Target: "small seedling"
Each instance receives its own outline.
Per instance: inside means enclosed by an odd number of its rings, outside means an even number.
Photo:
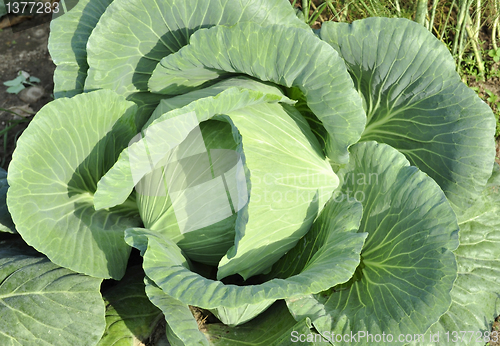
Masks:
[[[499,97],[495,93],[488,89],[485,89],[485,92],[488,96],[486,100],[491,104],[492,104],[498,107],[499,105],[500,107]]]
[[[493,49],[492,49],[488,51],[488,55],[493,58],[494,62],[499,62],[500,60],[500,48],[495,49],[497,50]]]
[[[19,71],[17,77],[12,80],[7,81],[3,83],[5,85],[9,87],[6,91],[9,93],[17,94],[21,91],[26,88],[26,85],[35,85],[32,83],[39,83],[40,79],[36,77],[32,76],[30,76],[27,72],[23,71]]]

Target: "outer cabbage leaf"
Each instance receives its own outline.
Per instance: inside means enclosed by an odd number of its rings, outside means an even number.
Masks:
[[[368,119],[361,141],[373,140],[389,144],[404,154],[410,162],[432,177],[440,186],[450,201],[462,209],[470,207],[474,199],[480,195],[491,173],[495,152],[494,136],[495,130],[495,120],[491,109],[479,98],[475,92],[464,85],[455,70],[455,63],[447,48],[424,28],[417,23],[404,19],[370,18],[349,24],[329,22],[322,26],[321,38],[333,46],[344,59],[359,92],[363,95]]]
[[[190,38],[190,44],[179,51],[162,59],[156,68],[149,82],[150,91],[172,95],[191,90],[230,73],[243,73],[257,78],[263,81],[269,81],[289,87],[295,86],[301,89],[307,99],[308,105],[325,127],[329,134],[326,146],[328,157],[337,163],[347,163],[348,159],[347,147],[358,141],[365,125],[366,118],[359,95],[355,90],[342,60],[334,50],[310,32],[302,29],[272,25],[264,27],[254,23],[240,23],[230,28],[221,26],[198,31]]]
[[[87,47],[90,69],[86,84],[86,88],[108,88],[126,96],[139,91],[147,91],[147,82],[157,63],[164,57],[177,51],[189,42],[190,37],[196,30],[217,25],[233,25],[239,22],[276,23],[301,27],[307,27],[295,15],[293,10],[285,0],[257,1],[244,0],[236,2],[227,0],[209,1],[192,0],[183,2],[150,0],[144,1],[133,0],[131,1],[115,0],[97,24],[89,39]]]
[[[442,316],[438,323],[432,326],[425,337],[426,342],[419,344],[436,345],[431,340],[439,341],[439,345],[457,345],[475,345],[478,341],[484,344],[489,341],[485,336],[491,329],[492,323],[500,313],[500,300],[498,289],[500,282],[500,169],[496,163],[494,170],[482,195],[471,208],[464,212],[457,213],[460,227],[460,245],[455,252],[458,268],[458,276],[451,292],[452,302],[450,309]],[[468,331],[465,335],[459,331]],[[498,333],[496,339],[500,339]]]
[[[380,345],[405,344],[396,339],[401,334],[422,334],[449,309],[451,301],[450,292],[457,273],[455,257],[452,251],[458,247],[458,227],[456,217],[443,192],[435,182],[408,162],[401,153],[387,145],[364,141],[351,147],[351,163],[339,172],[344,178],[343,195],[338,195],[333,199],[357,198],[362,202],[364,210],[360,230],[369,234],[361,255],[361,263],[350,281],[319,294],[287,299],[288,306],[296,320],[310,317],[314,326],[320,333],[348,334],[349,338],[335,344],[341,345],[349,343],[371,345],[375,341],[359,337],[358,331],[366,331],[372,334],[390,334],[394,337],[393,342],[376,341]],[[359,338],[350,340],[351,332]]]
[[[101,88],[111,89],[140,105],[140,117],[137,124],[142,125],[147,119],[142,116],[148,116],[162,97],[147,93],[147,83],[157,63],[164,57],[178,50],[189,42],[189,38],[196,30],[217,25],[233,25],[238,22],[277,23],[281,25],[307,28],[304,22],[298,19],[287,0],[198,0],[180,1],[170,0],[166,1],[150,0],[115,0],[101,17],[88,40],[87,49],[89,69],[85,85],[86,91]]]
[[[210,341],[210,345],[217,346],[242,346],[246,345],[255,346],[287,346],[295,344],[303,346],[330,345],[327,339],[323,338],[313,330],[310,329],[310,324],[306,319],[296,322],[290,314],[286,306],[283,301],[277,302],[261,315],[249,322],[240,326],[231,327],[221,324],[207,324],[205,333]]]
[[[295,340],[294,335],[300,342],[301,334],[303,342],[306,334],[311,334],[317,341],[322,339],[314,331],[310,330],[310,324],[305,320],[296,323],[283,301],[277,302],[266,311],[251,321],[240,326],[232,327],[220,323],[203,325],[203,330],[199,330],[197,323],[188,306],[167,295],[150,280],[146,276],[146,291],[153,302],[164,311],[167,322],[167,334],[169,343],[173,346],[190,346],[194,345],[213,346],[220,346],[224,345],[231,346],[243,345],[262,346],[290,346],[290,341]],[[300,345],[325,345],[325,343],[301,342]]]
[[[234,87],[242,91],[248,89],[255,92],[260,92],[266,95],[274,95],[279,96],[280,102],[294,104],[295,101],[291,101],[286,97],[281,89],[277,85],[255,80],[247,76],[240,76],[230,76],[233,78],[225,79],[212,85],[183,94],[169,98],[162,99],[157,107],[144,127],[145,129],[155,120],[164,114],[172,110],[186,106],[196,100],[208,97],[213,97],[223,92],[232,87]],[[267,102],[271,102],[270,98]]]
[[[144,281],[146,285],[146,293],[153,304],[154,304],[163,311],[167,324],[167,336],[172,346],[183,345],[199,345],[208,346],[209,344],[207,339],[199,329],[197,323],[192,314],[187,304],[185,304],[167,295],[147,277],[145,277]]]
[[[258,278],[261,280],[271,280],[275,278],[284,279],[301,273],[310,263],[313,257],[318,257],[320,253],[326,249],[326,244],[333,244],[335,241],[331,237],[338,232],[355,232],[359,227],[360,220],[362,213],[362,207],[360,203],[355,201],[349,201],[347,199],[343,203],[339,203],[330,201],[315,222],[313,226],[303,238],[298,242],[296,246],[289,251],[275,263],[269,273]],[[257,304],[247,304],[237,308],[220,308],[211,310],[224,324],[231,325],[237,325],[250,319],[250,316],[255,316],[270,305],[272,301],[264,300]],[[316,280],[312,276],[310,280]]]
[[[143,267],[148,277],[168,295],[182,303],[210,309],[220,307],[235,308],[248,304],[256,304],[268,299],[277,299],[322,291],[339,283],[346,282],[352,276],[354,269],[359,263],[359,253],[363,245],[366,233],[356,233],[361,217],[361,207],[353,208],[348,202],[338,203],[330,201],[319,216],[320,221],[316,224],[320,229],[307,234],[296,246],[304,250],[304,256],[310,259],[305,267],[297,274],[283,279],[275,278],[258,285],[241,286],[226,285],[219,281],[211,280],[191,271],[188,262],[177,245],[171,240],[149,230],[135,228],[126,230],[126,242],[140,250],[144,258]],[[306,244],[318,241],[317,248],[307,247],[303,248],[302,242]],[[345,211],[352,211],[356,213],[354,217],[344,217]],[[327,219],[335,220],[330,222],[324,221]]]
[[[236,308],[230,308],[222,307],[208,310],[214,314],[215,318],[216,317],[225,325],[232,327],[240,325],[251,320],[258,315],[269,308],[276,300],[274,299],[270,299],[268,300],[264,300],[258,303],[254,304],[246,304]]]
[[[51,34],[49,38],[49,50],[56,66],[54,93],[56,98],[64,96],[69,97],[82,92],[88,69],[86,46],[90,35],[112,0],[80,0],[70,12],[51,21]],[[184,2],[189,6],[199,7],[194,11],[195,15],[184,25],[179,24],[178,28],[188,28],[192,33],[200,27],[222,24],[234,24],[237,20],[237,15],[241,15],[240,20],[268,21],[306,27],[303,22],[297,20],[283,0],[279,0],[271,2],[267,1],[241,3],[236,5],[241,7],[240,11],[234,4],[230,6],[214,2],[206,8],[205,18],[199,8],[200,4],[204,5],[206,3],[196,1]],[[170,16],[179,14],[170,4],[165,6],[173,11]],[[225,16],[221,17],[217,10],[222,8],[226,11]],[[136,49],[123,56],[137,55]],[[117,6],[130,11],[126,3]],[[150,34],[160,42],[156,36],[154,30],[150,28]],[[116,23],[112,23],[113,29],[116,34]],[[138,17],[133,17],[134,13],[128,14],[136,21]],[[185,44],[187,44],[187,38],[183,37]],[[134,61],[142,61],[136,57]],[[177,20],[182,22],[187,18]],[[279,11],[274,10],[279,6]],[[168,32],[162,32],[167,36]],[[231,9],[235,12],[230,14]]]
[[[101,279],[85,276],[57,266],[44,257],[28,256],[13,248],[7,249],[3,244],[0,253],[0,345],[5,346],[56,346],[77,345],[88,346],[95,345],[103,333],[105,325],[104,316],[104,305],[100,292]]]
[[[93,206],[93,197],[98,181],[117,159],[118,155],[136,133],[134,122],[135,105],[110,91],[102,90],[65,99],[55,100],[41,109],[20,138],[9,169],[8,179],[10,186],[7,197],[7,202],[18,231],[26,242],[49,257],[52,262],[70,269],[96,277],[118,279],[123,276],[131,248],[123,240],[123,230],[140,224],[135,201],[129,201],[116,209],[96,211]]]
[[[140,267],[133,267],[128,270],[124,278],[115,286],[105,292],[104,297],[106,304],[106,328],[102,337],[97,346],[135,346],[140,345],[148,340],[160,321],[163,319],[163,314],[157,307],[150,302],[145,292],[144,273]]]
[[[140,249],[145,259],[146,272],[156,278],[162,277],[164,268],[156,270],[147,261],[152,260],[157,261],[155,265],[163,268],[165,261],[164,255],[169,258],[167,262],[173,261],[177,263],[178,270],[186,271],[190,277],[183,280],[186,284],[190,281],[189,290],[183,289],[183,283],[166,282],[161,286],[163,291],[150,281],[147,287],[148,296],[166,313],[166,318],[174,334],[170,337],[185,341],[186,345],[194,344],[191,338],[199,334],[194,331],[196,324],[190,313],[186,302],[181,302],[175,298],[188,299],[193,304],[200,303],[199,299],[193,302],[201,294],[213,294],[212,298],[203,297],[202,299],[216,304],[227,303],[226,299],[233,300],[232,304],[241,304],[241,301],[255,300],[257,304],[265,300],[266,295],[276,296],[276,283],[282,283],[290,288],[289,295],[330,285],[336,280],[341,281],[348,280],[352,274],[352,270],[359,262],[356,252],[361,250],[366,234],[357,233],[362,213],[361,204],[357,202],[346,202],[338,203],[330,201],[322,212],[313,228],[291,252],[296,253],[300,251],[307,262],[303,262],[294,268],[297,273],[304,272],[285,280],[272,280],[261,285],[239,287],[205,279],[187,270],[189,264],[172,242],[167,239],[163,240],[154,233],[136,229],[127,231],[127,242]],[[316,341],[321,339],[313,331],[309,330],[310,325],[303,322],[296,324],[291,320],[287,323],[288,327],[282,325],[289,313],[275,305],[251,321],[235,328],[221,325],[207,325],[204,331],[210,339],[210,344],[217,345],[246,342],[257,345],[289,345],[292,330],[296,331],[297,335],[304,334],[316,335]],[[167,242],[174,246],[160,257],[155,256],[152,244],[157,240],[162,243]],[[292,281],[301,282],[302,286],[292,290]],[[281,264],[276,263],[277,271],[284,274]],[[171,278],[179,278],[182,274],[171,274]],[[226,309],[235,313],[234,308],[230,307]],[[199,285],[200,280],[205,282],[203,287]],[[167,294],[171,292],[175,294],[176,298]],[[189,294],[179,296],[182,291]],[[342,280],[338,275],[342,272]],[[275,321],[270,325],[271,320]]]
[[[71,0],[69,1],[77,4],[67,13],[52,20],[50,26],[50,33],[48,47],[52,60],[57,66],[54,72],[54,98],[70,97],[83,92],[84,85],[87,74],[88,67],[86,46],[89,36],[102,15],[106,9],[113,0]]]

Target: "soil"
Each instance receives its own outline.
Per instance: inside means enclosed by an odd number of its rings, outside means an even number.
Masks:
[[[0,32],[0,133],[8,126],[13,124],[12,120],[30,119],[44,105],[53,99],[53,75],[55,66],[51,59],[47,48],[50,24],[44,16],[40,16],[25,20],[15,26],[15,32],[10,28],[4,28]],[[4,134],[0,136],[0,167],[7,169],[13,151],[15,147],[15,141],[26,127],[29,122],[25,122],[11,128],[7,133],[7,139]],[[23,90],[19,94],[7,93],[7,87],[2,83],[17,78],[19,71],[25,71],[31,76],[41,79],[39,83],[33,83],[38,87],[28,90]],[[18,114],[17,116],[1,109],[8,109]]]
[[[0,83],[0,123],[0,167],[7,169],[13,151],[15,147],[15,141],[26,127],[28,122],[22,123],[14,126],[5,135],[2,131],[13,124],[12,120],[29,119],[47,103],[53,100],[53,75],[55,67],[47,48],[50,24],[45,17],[41,16],[32,18],[24,18],[16,26],[14,31],[10,28],[0,29]],[[16,78],[19,71],[26,71],[29,75],[39,78],[40,82],[36,84],[41,92],[39,96],[30,99],[24,90],[18,94],[8,93],[6,87],[3,82]],[[484,81],[478,81],[469,76],[467,82],[470,86],[478,88],[480,96],[486,99],[486,90],[493,92],[500,100],[500,77],[492,77]],[[165,337],[165,326],[164,322],[158,326],[147,344],[152,346],[169,345]],[[197,318],[201,331],[205,328],[204,323],[214,323],[215,318],[205,311],[193,308],[193,313]],[[500,140],[497,138],[497,161],[500,165]],[[494,331],[500,331],[500,322],[496,321],[493,327]],[[17,115],[1,110],[6,109],[17,113]],[[500,70],[500,64],[497,64],[496,68]]]

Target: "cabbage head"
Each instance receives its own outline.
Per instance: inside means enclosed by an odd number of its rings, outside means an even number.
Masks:
[[[26,242],[49,259],[51,264],[100,283],[102,279],[131,280],[127,266],[132,249],[141,256],[142,271],[134,273],[137,287],[166,319],[168,341],[173,345],[348,345],[431,344],[437,334],[442,342],[454,344],[452,331],[478,332],[483,339],[500,310],[496,287],[500,281],[499,169],[495,162],[495,121],[492,111],[461,81],[447,48],[420,25],[404,19],[370,18],[349,24],[328,22],[316,34],[302,22],[286,0],[80,0],[72,10],[52,22],[49,50],[56,65],[54,99],[39,112],[19,140],[9,168],[7,202],[16,230]],[[81,345],[110,345],[114,319],[106,315],[106,330],[85,337],[80,325],[72,331]],[[195,306],[219,321],[199,326],[191,311]],[[122,320],[133,306],[122,303],[114,307]],[[133,296],[125,288],[114,295]],[[465,344],[475,342],[475,337],[460,340]]]

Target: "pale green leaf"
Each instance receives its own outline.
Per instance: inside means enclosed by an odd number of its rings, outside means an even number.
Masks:
[[[471,208],[464,212],[457,213],[460,227],[460,245],[455,252],[458,269],[458,276],[451,292],[452,302],[450,309],[441,318],[438,323],[434,324],[425,337],[426,345],[436,345],[430,342],[431,334],[433,339],[439,338],[439,345],[477,345],[479,340],[483,345],[489,340],[484,338],[491,329],[492,323],[500,313],[500,299],[498,287],[500,286],[500,170],[496,163],[493,173],[482,195]],[[467,331],[465,335],[460,331]]]
[[[71,99],[63,98],[53,101],[40,110],[18,141],[16,150],[9,168],[8,181],[10,186],[7,197],[7,203],[17,230],[26,242],[49,257],[52,262],[79,272],[98,277],[119,279],[123,276],[131,248],[123,241],[123,232],[125,228],[139,225],[137,207],[132,199],[124,205],[110,210],[96,211],[93,206],[93,197],[98,181],[117,159],[118,155],[135,133],[134,117],[136,106],[108,89],[85,94],[78,95]]]
[[[450,201],[462,209],[468,208],[481,193],[491,173],[495,155],[494,135],[495,131],[495,120],[491,109],[470,89],[463,83],[455,70],[455,63],[446,46],[421,25],[405,19],[368,18],[351,24],[328,22],[321,28],[321,38],[333,46],[344,59],[358,91],[363,95],[368,119],[361,141],[376,141],[388,144],[402,152],[411,163],[426,173],[438,183]]]
[[[216,266],[230,247],[234,245],[236,214],[232,212],[239,201],[230,199],[222,184],[231,184],[231,170],[238,165],[238,156],[235,150],[236,146],[232,133],[231,125],[225,122],[211,120],[201,123],[174,151],[172,155],[181,158],[169,162],[167,166],[163,165],[141,179],[136,186],[137,194],[137,202],[145,228],[160,232],[176,242],[185,252],[190,259],[203,263]],[[173,206],[169,191],[179,198],[183,197],[173,190],[173,185],[180,189],[190,188],[196,193],[185,196],[190,200],[186,205],[175,200]],[[225,180],[221,181],[219,188],[210,182],[223,176]],[[240,174],[241,184],[246,184],[244,174]],[[217,196],[215,189],[222,193]],[[243,168],[241,162],[238,167]],[[200,205],[204,209],[199,211]],[[191,231],[185,231],[188,227]]]
[[[264,300],[258,303],[254,304],[246,304],[236,308],[228,308],[224,307],[209,309],[223,324],[232,327],[240,325],[251,320],[271,306],[276,300],[274,298],[269,300]]]
[[[220,323],[208,323],[203,325],[203,331],[199,331],[197,323],[188,306],[183,304],[168,296],[146,278],[148,295],[153,302],[163,309],[168,322],[167,329],[168,340],[172,346],[191,346],[195,345],[216,346],[288,346],[294,344],[305,346],[329,345],[324,338],[310,329],[306,320],[296,322],[290,314],[283,301],[277,302],[256,318],[242,325],[233,327]],[[308,338],[313,341],[307,342]]]
[[[85,276],[60,267],[52,263],[47,258],[27,256],[12,249],[6,249],[2,246],[0,254],[0,345],[5,346],[63,346],[72,345],[91,346],[96,344],[103,333],[105,325],[104,314],[104,303],[101,297],[100,290],[101,279]]]
[[[338,185],[338,178],[323,155],[320,146],[306,122],[295,109],[286,105],[267,103],[233,111],[227,114],[238,130],[241,137],[245,167],[249,172],[247,176],[250,195],[248,205],[239,212],[236,222],[236,235],[235,244],[220,262],[217,277],[221,279],[230,275],[238,273],[245,279],[264,272],[283,255],[294,246],[310,228],[314,220]]]
[[[21,91],[26,88],[23,84],[17,84],[19,85],[11,86],[5,90],[7,91],[5,92],[10,93],[17,94]]]
[[[288,26],[306,27],[296,17],[288,3],[284,0],[259,1],[245,0],[236,2],[227,0],[207,1],[193,0],[177,3],[173,0],[165,1],[150,0],[144,1],[135,0],[129,1],[115,0],[100,19],[88,41],[87,49],[90,68],[85,88],[108,88],[126,96],[138,91],[147,91],[147,82],[154,68],[161,58],[177,51],[188,43],[191,35],[198,29],[219,25],[231,26],[239,22],[249,21],[268,24],[277,23]]]
[[[22,83],[26,81],[26,77],[20,73],[19,74],[16,78],[15,78],[11,80],[3,82],[4,85],[7,86],[12,87],[16,87],[22,85]]]
[[[190,38],[190,44],[179,51],[162,59],[156,68],[149,82],[150,91],[173,95],[189,91],[230,73],[243,73],[257,78],[263,81],[270,81],[288,87],[296,86],[301,89],[307,99],[308,105],[325,127],[329,134],[326,148],[329,158],[338,163],[346,163],[348,159],[347,147],[358,141],[365,125],[366,118],[359,95],[355,90],[342,60],[334,50],[309,31],[277,25],[261,26],[255,23],[241,23],[229,28],[220,26],[205,30],[199,30]]]
[[[158,324],[163,318],[162,312],[150,302],[145,292],[144,273],[140,267],[133,267],[127,271],[124,278],[115,286],[105,292],[104,297],[106,304],[106,328],[102,337],[97,346],[136,346],[140,343],[145,343],[151,336]]]
[[[408,162],[401,153],[387,145],[373,142],[355,144],[351,149],[351,163],[338,173],[344,178],[343,195],[337,195],[333,200],[357,198],[364,205],[360,231],[369,233],[361,255],[361,263],[350,281],[319,294],[287,299],[287,303],[297,321],[308,316],[319,333],[356,334],[360,331],[366,331],[372,334],[390,334],[394,336],[393,343],[376,340],[378,345],[405,344],[396,338],[401,334],[422,334],[449,309],[451,301],[450,292],[457,273],[455,257],[452,252],[458,245],[458,227],[456,217],[444,194],[435,182]],[[373,341],[365,337],[352,342],[361,345],[373,345]],[[352,344],[350,338],[335,345]]]
[[[239,22],[278,23],[284,26],[294,26],[306,28],[306,24],[298,19],[287,0],[190,0],[181,2],[173,0],[162,1],[154,0],[115,0],[101,17],[88,40],[87,49],[89,69],[85,85],[86,90],[104,88],[113,90],[140,105],[141,119],[137,121],[141,126],[146,120],[143,115],[148,116],[163,96],[149,94],[147,87],[148,80],[157,64],[162,58],[178,50],[189,42],[190,37],[196,30],[217,25],[233,25]]]
[[[70,97],[83,92],[84,85],[87,74],[88,67],[86,46],[89,36],[106,9],[113,0],[78,0],[76,5],[69,12],[55,18],[51,22],[51,28],[48,45],[49,52],[53,61],[57,66],[54,73],[54,98]],[[59,4],[61,11],[63,10],[62,4]]]

